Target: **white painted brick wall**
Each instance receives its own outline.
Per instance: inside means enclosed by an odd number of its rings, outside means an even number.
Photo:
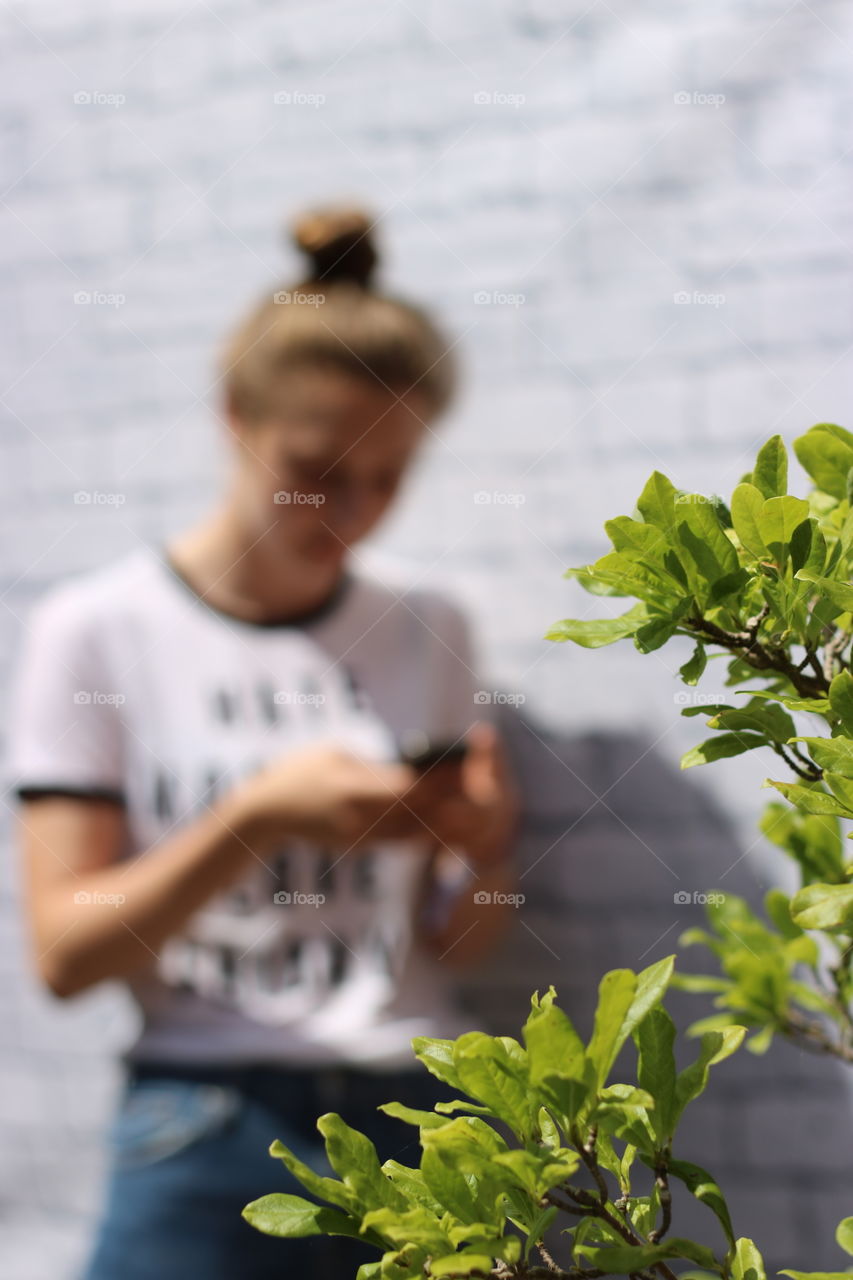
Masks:
[[[476,613],[488,665],[484,681],[526,693],[527,709],[559,745],[585,729],[638,730],[670,767],[696,734],[673,705],[675,652],[642,659],[629,647],[593,653],[549,645],[540,636],[555,618],[604,607],[562,579],[562,569],[599,553],[603,519],[629,509],[654,465],[685,486],[728,492],[763,438],[778,429],[789,440],[816,420],[844,420],[850,399],[851,11],[842,1],[723,0],[717,4],[529,0],[377,6],[358,0],[317,4],[119,4],[39,2],[3,10],[7,73],[0,88],[0,150],[6,182],[2,272],[10,306],[1,358],[6,407],[0,477],[2,682],[30,601],[53,580],[184,526],[205,508],[221,470],[212,356],[240,311],[297,267],[279,249],[278,220],[306,202],[354,194],[383,212],[389,284],[434,306],[462,345],[467,390],[379,544],[414,559],[427,579],[450,580]],[[101,1129],[115,1083],[108,1054],[129,1034],[129,1011],[114,988],[59,1007],[37,991],[23,958],[15,860],[6,838],[2,872],[3,945],[0,951],[4,1219],[13,1280],[72,1277],[97,1200]],[[812,1156],[773,1181],[801,1142],[764,1149],[785,1126],[802,1084],[749,1111],[745,1074],[748,1157],[758,1171],[741,1201],[755,1216],[740,1227],[768,1239],[783,1219],[790,1238],[777,1237],[778,1264],[836,1267],[840,1260],[816,1236],[843,1213],[837,1155],[828,1152],[825,1183],[815,1183]],[[740,825],[707,854],[718,874],[749,844],[752,881],[764,874],[752,826],[768,761],[747,757],[703,780]],[[671,887],[639,842],[634,854],[649,930]],[[573,781],[560,770],[530,805],[565,829]],[[656,848],[673,845],[681,780],[666,774]],[[590,941],[570,979],[588,989],[611,956]],[[126,494],[121,509],[74,506],[79,487]],[[638,942],[627,921],[611,922],[622,963],[635,963]],[[79,289],[125,293],[121,309],[73,304]],[[523,988],[549,981],[548,957],[534,942]],[[280,90],[326,95],[322,107],[272,105]],[[479,290],[525,294],[523,307],[476,305]],[[123,106],[74,105],[77,91],[125,94]],[[475,504],[477,490],[523,493],[523,505]],[[674,303],[678,291],[725,294],[722,306]],[[481,93],[525,95],[521,105],[475,103]],[[582,826],[557,851],[583,860]],[[567,903],[578,910],[595,899],[594,878]],[[544,884],[561,880],[552,852]],[[692,99],[722,93],[722,106]]]

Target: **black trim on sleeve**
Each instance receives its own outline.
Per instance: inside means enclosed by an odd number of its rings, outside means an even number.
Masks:
[[[22,784],[12,788],[13,794],[20,800],[28,800],[54,796],[72,798],[109,801],[124,806],[127,802],[124,793],[116,788],[95,786],[58,784]]]

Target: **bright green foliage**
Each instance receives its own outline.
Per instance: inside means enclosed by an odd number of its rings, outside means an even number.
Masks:
[[[762,818],[763,833],[796,863],[800,884],[791,898],[773,889],[765,900],[768,924],[735,897],[709,894],[708,931],[690,930],[682,941],[706,943],[717,955],[724,977],[679,976],[680,986],[713,993],[719,1013],[694,1025],[695,1032],[724,1027],[731,1018],[754,1029],[747,1047],[761,1053],[778,1032],[853,1063],[853,861],[844,850],[845,824],[853,820],[853,507],[853,435],[839,426],[821,423],[793,443],[796,455],[815,485],[805,499],[787,494],[788,460],[782,437],[775,436],[760,449],[753,468],[735,488],[729,501],[678,490],[664,474],[653,473],[631,514],[604,523],[613,549],[594,563],[567,572],[592,594],[634,596],[637,602],[617,620],[560,621],[547,636],[595,646],[630,638],[640,652],[649,652],[676,636],[691,637],[695,648],[678,673],[688,688],[699,684],[711,658],[727,658],[727,675],[715,677],[719,701],[684,696],[683,716],[703,716],[713,735],[684,754],[683,769],[758,750],[775,754],[796,776],[766,781],[787,803],[771,802]],[[822,954],[809,931],[821,931],[826,942]]]
[[[572,1243],[574,1270],[560,1274],[654,1275],[667,1260],[696,1264],[713,1276],[734,1277],[736,1252],[749,1242],[736,1242],[724,1196],[709,1172],[672,1154],[673,1140],[684,1109],[706,1089],[710,1069],[738,1049],[745,1028],[730,1025],[704,1034],[696,1059],[677,1071],[674,1051],[675,1027],[662,1002],[674,970],[671,956],[638,973],[616,969],[602,978],[592,1034],[586,1043],[556,1001],[555,989],[533,997],[521,1041],[471,1032],[453,1041],[416,1039],[415,1054],[430,1071],[463,1095],[424,1113],[389,1102],[382,1109],[419,1129],[422,1156],[416,1168],[390,1160],[381,1165],[372,1143],[333,1113],[317,1121],[336,1179],[318,1176],[277,1140],[270,1148],[316,1200],[281,1194],[267,1195],[245,1207],[244,1218],[265,1233],[289,1238],[326,1233],[356,1236],[375,1246],[381,1257],[359,1269],[359,1280],[415,1280],[443,1276],[542,1275],[544,1235],[564,1209],[571,1209],[564,1228]],[[721,1233],[721,1252],[669,1233],[669,1179],[677,1179],[716,1216]],[[631,1039],[637,1054],[637,1083],[610,1082],[614,1065]]]

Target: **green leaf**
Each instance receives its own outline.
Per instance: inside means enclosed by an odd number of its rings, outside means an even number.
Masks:
[[[756,700],[745,707],[716,713],[708,722],[708,726],[738,733],[743,731],[756,732],[764,735],[773,742],[783,744],[788,743],[795,732],[795,725],[789,714],[777,703]]]
[[[766,1273],[762,1257],[753,1242],[746,1238],[739,1238],[736,1242],[731,1268],[731,1280],[766,1280]]]
[[[723,733],[691,749],[682,756],[680,768],[685,769],[729,757],[733,757],[755,748],[767,745],[766,739],[759,734],[742,732],[744,733]]]
[[[414,1109],[397,1102],[392,1102],[380,1105],[377,1109],[389,1115],[421,1128],[436,1128],[448,1123],[448,1119],[433,1111],[427,1111]]]
[[[616,969],[605,974],[600,983],[593,1032],[588,1048],[588,1056],[594,1067],[599,1086],[604,1084],[627,1034],[623,1029],[637,990],[637,975],[628,969]]]
[[[836,797],[819,788],[817,784],[795,784],[767,779],[764,785],[776,789],[801,811],[812,814],[848,817],[852,816],[845,806],[838,801]]]
[[[556,623],[545,633],[545,639],[558,642],[571,641],[585,648],[596,648],[605,646],[634,634],[648,618],[648,608],[643,602],[639,602],[618,618],[593,620],[565,619]]]
[[[808,519],[810,511],[807,501],[788,496],[780,496],[767,498],[758,519],[759,531],[765,545],[775,560],[783,567],[787,561],[790,543],[795,530],[803,521]]]
[[[437,1277],[450,1275],[457,1276],[491,1276],[493,1261],[490,1255],[458,1253],[454,1253],[440,1258],[430,1260],[427,1275]]]
[[[845,500],[847,489],[847,476],[853,461],[853,436],[842,428],[832,424],[825,423],[814,426],[803,436],[794,441],[793,448],[798,459],[817,487],[841,501]]]
[[[848,670],[843,670],[831,681],[829,691],[829,702],[833,713],[837,716],[848,733],[853,733],[853,676]]]
[[[759,527],[758,520],[763,511],[765,498],[759,489],[754,484],[744,483],[737,486],[733,492],[731,508],[733,526],[743,546],[750,554],[759,559],[765,559],[767,552]]]
[[[675,522],[675,505],[676,489],[668,478],[658,471],[654,471],[645,486],[637,502],[637,507],[645,521],[661,530],[670,542],[672,539]]]
[[[358,1198],[361,1207],[365,1210],[386,1206],[392,1209],[402,1209],[406,1207],[405,1199],[381,1170],[374,1144],[363,1134],[347,1125],[337,1113],[328,1113],[317,1119],[317,1128],[324,1137],[328,1160],[333,1169]]]
[[[689,1162],[669,1159],[667,1163],[669,1173],[683,1182],[694,1197],[704,1203],[714,1212],[721,1224],[730,1244],[734,1245],[734,1234],[729,1211],[724,1197],[714,1178],[706,1170],[695,1164]]]
[[[832,739],[804,736],[791,738],[790,741],[803,743],[807,746],[809,755],[821,769],[828,770],[846,778],[853,779],[853,741],[842,736]]]
[[[462,1086],[453,1064],[453,1053],[454,1041],[447,1039],[417,1037],[411,1042],[415,1055],[432,1074],[453,1088],[461,1090]]]
[[[674,1054],[675,1024],[665,1008],[659,1007],[651,1010],[635,1030],[634,1037],[638,1050],[638,1080],[640,1087],[648,1092],[654,1100],[654,1107],[649,1117],[650,1122],[661,1147],[672,1137],[674,1126],[676,1071]]]
[[[837,1242],[842,1249],[850,1255],[853,1255],[853,1216],[844,1218],[838,1225],[835,1237]]]
[[[839,612],[848,612],[853,611],[853,586],[821,575],[804,567],[795,572],[795,577],[800,580],[809,582],[836,607]]]
[[[787,452],[781,435],[774,435],[762,447],[758,453],[752,475],[752,482],[765,499],[787,494],[788,472]]]
[[[755,689],[737,690],[737,694],[774,699],[790,710],[811,712],[817,714],[821,714],[829,710],[830,706],[828,699],[820,697],[807,698],[791,695],[786,695],[771,691]]]
[[[478,1101],[486,1105],[496,1117],[504,1121],[523,1141],[528,1135],[532,1121],[527,1078],[500,1039],[478,1032],[470,1032],[458,1038],[453,1049],[453,1062],[462,1090]]]
[[[849,1270],[844,1272],[807,1272],[796,1270],[790,1270],[784,1269],[777,1274],[792,1277],[792,1280],[850,1280],[851,1273]]]
[[[342,1182],[321,1176],[304,1163],[285,1145],[277,1139],[269,1146],[269,1155],[281,1159],[285,1166],[302,1184],[311,1194],[347,1210],[355,1212],[358,1206],[358,1197]]]
[[[596,1263],[605,1275],[629,1275],[666,1259],[685,1259],[719,1271],[714,1254],[711,1250],[692,1241],[673,1237],[659,1244],[651,1245],[606,1247],[595,1251],[592,1255]]]
[[[695,686],[704,672],[707,662],[707,658],[705,646],[701,641],[697,641],[691,657],[679,670],[682,679],[687,685]]]
[[[325,1234],[343,1235],[363,1239],[357,1222],[338,1210],[316,1205],[298,1196],[278,1193],[262,1196],[242,1209],[242,1217],[258,1230],[266,1234],[280,1237],[297,1238]]]
[[[556,1004],[556,993],[552,985],[540,1001],[537,992],[532,998],[531,1011],[523,1029],[523,1034],[528,1053],[529,1076],[531,1084],[538,1085],[549,1075],[554,1074],[582,1080],[585,1057],[585,1050],[583,1042],[567,1016]]]
[[[816,883],[808,885],[795,894],[791,903],[791,915],[795,923],[804,929],[853,928],[853,884],[837,885]]]
[[[717,1064],[735,1052],[742,1042],[747,1028],[737,1025],[730,1025],[717,1031],[709,1031],[702,1035],[699,1055],[695,1062],[691,1064],[679,1073],[676,1080],[674,1111],[674,1121],[677,1122],[686,1106],[703,1092],[707,1084],[710,1066]]]
[[[736,549],[721,525],[716,509],[707,500],[685,501],[676,507],[678,539],[690,555],[703,578],[710,584],[739,570],[739,563]],[[689,497],[701,499],[701,495],[685,495]]]

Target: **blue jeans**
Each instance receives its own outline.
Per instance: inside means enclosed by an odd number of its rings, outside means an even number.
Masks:
[[[380,1258],[377,1249],[345,1237],[312,1237],[295,1241],[264,1236],[241,1217],[243,1206],[264,1195],[281,1191],[312,1198],[267,1149],[277,1137],[315,1170],[332,1176],[315,1120],[326,1111],[338,1111],[349,1125],[366,1133],[376,1144],[381,1162],[389,1157],[415,1167],[421,1158],[417,1129],[376,1110],[379,1104],[394,1100],[425,1110],[453,1095],[423,1068],[378,1074],[347,1068],[296,1070],[274,1066],[229,1067],[138,1064],[127,1072],[121,1100],[109,1133],[112,1155],[102,1219],[83,1280],[283,1280],[353,1280],[360,1264]]]

